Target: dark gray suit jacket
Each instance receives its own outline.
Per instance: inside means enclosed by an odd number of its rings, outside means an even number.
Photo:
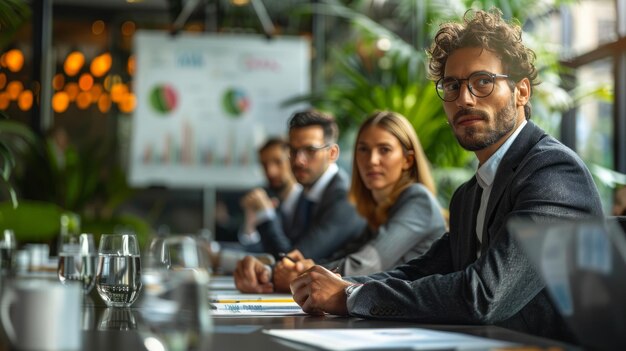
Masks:
[[[330,256],[337,250],[341,248],[350,240],[360,235],[365,227],[365,222],[357,213],[353,205],[349,203],[347,196],[348,188],[348,176],[340,169],[329,183],[324,191],[319,203],[315,204],[312,210],[312,216],[309,222],[309,226],[304,233],[285,233],[280,221],[278,218],[261,223],[256,227],[261,236],[264,248],[270,253],[276,256],[280,252],[288,252],[294,249],[300,250],[305,257],[315,260],[320,260]]]
[[[600,199],[589,171],[577,155],[529,121],[503,158],[497,171],[486,213],[481,257],[476,259],[477,238],[475,233],[477,212],[480,202],[476,177],[459,187],[453,196],[450,207],[450,231],[434,244],[426,254],[389,272],[363,277],[351,279],[366,284],[348,300],[349,313],[356,316],[401,319],[425,323],[494,324],[525,332],[572,342],[572,336],[549,299],[543,282],[523,253],[521,248],[507,231],[505,224],[510,218],[520,216],[540,221],[602,215]]]

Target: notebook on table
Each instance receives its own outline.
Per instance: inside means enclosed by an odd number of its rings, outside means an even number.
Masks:
[[[566,322],[584,347],[591,350],[626,350],[626,237],[622,228],[625,222],[621,222],[616,218],[552,223],[534,223],[527,220],[515,219],[508,222],[508,229],[521,245],[529,259],[543,278],[551,298]]]

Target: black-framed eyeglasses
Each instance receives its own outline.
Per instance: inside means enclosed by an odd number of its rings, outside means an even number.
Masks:
[[[317,152],[322,150],[327,149],[333,145],[331,144],[324,144],[326,145],[318,146],[312,145],[300,147],[300,148],[289,147],[289,157],[292,159],[296,159],[301,152],[307,160],[311,159],[315,156]]]
[[[467,78],[461,79],[450,77],[443,77],[436,82],[436,90],[438,95],[443,101],[450,102],[455,101],[459,96],[462,82],[467,81],[468,90],[469,90],[471,94],[479,98],[483,98],[488,96],[493,92],[496,78],[509,78],[509,75],[491,73],[484,71],[478,71],[473,73]]]

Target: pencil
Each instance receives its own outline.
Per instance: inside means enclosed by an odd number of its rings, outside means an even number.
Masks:
[[[292,262],[295,263],[297,262],[297,260],[289,256],[285,253],[279,253],[278,255],[282,260],[282,258],[286,258]]]

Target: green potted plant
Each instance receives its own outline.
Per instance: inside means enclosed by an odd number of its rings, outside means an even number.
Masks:
[[[501,9],[506,18],[516,18],[523,24],[529,18],[539,22],[544,14],[557,5],[573,1],[508,0],[504,1],[434,0],[398,2],[393,10],[374,12],[371,2],[353,2],[347,5],[338,1],[328,0],[307,7],[307,11],[345,20],[349,24],[348,33],[340,36],[347,39],[336,44],[326,65],[327,85],[318,92],[291,100],[287,103],[307,101],[318,108],[332,112],[338,119],[343,135],[351,135],[349,131],[357,127],[365,116],[377,109],[390,109],[405,115],[413,124],[436,175],[441,203],[446,207],[454,189],[471,175],[474,167],[468,167],[475,158],[458,145],[448,125],[442,105],[437,96],[432,82],[427,79],[427,61],[425,50],[429,45],[437,28],[437,22],[452,18],[460,19],[468,8],[488,8],[495,6]],[[543,84],[536,88],[533,109],[539,112],[534,119],[548,130],[555,131],[542,116],[549,116],[572,106],[572,99],[560,86],[559,74],[564,70],[554,49],[540,40],[535,40],[531,33],[524,33],[525,39],[531,42],[539,57],[537,61]],[[339,31],[340,25],[333,24],[333,32]]]
[[[117,213],[116,209],[133,195],[134,191],[128,186],[123,170],[108,158],[111,153],[111,145],[96,139],[80,149],[69,144],[61,147],[54,140],[54,135],[47,137],[37,135],[21,123],[4,119],[0,123],[0,142],[6,149],[11,158],[11,177],[8,188],[18,202],[8,201],[0,204],[0,227],[13,229],[19,242],[46,242],[53,245],[60,230],[60,219],[63,213],[75,213],[81,217],[81,231],[93,233],[97,237],[103,233],[110,233],[122,228],[134,231],[143,245],[151,230],[146,221],[135,216]]]

